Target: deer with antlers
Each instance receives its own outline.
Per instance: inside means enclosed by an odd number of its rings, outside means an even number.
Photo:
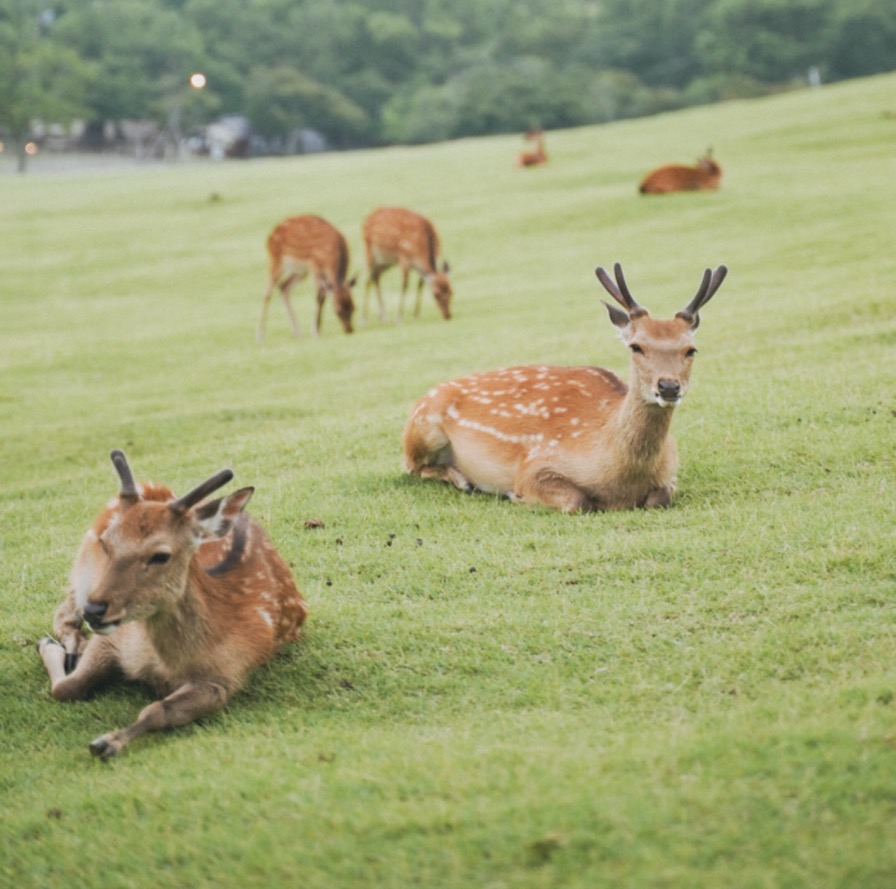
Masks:
[[[448,482],[461,490],[497,493],[521,503],[538,503],[567,512],[668,506],[675,488],[677,461],[675,444],[669,433],[673,410],[687,392],[695,348],[693,335],[700,322],[699,312],[720,287],[728,271],[725,265],[705,272],[699,289],[688,305],[669,320],[654,319],[634,300],[617,262],[614,281],[602,267],[595,270],[600,283],[623,308],[605,303],[610,319],[630,353],[630,381],[628,385],[607,369],[596,367],[520,366],[476,374],[437,385],[416,403],[405,426],[402,443],[406,471],[424,478]]]
[[[135,483],[125,455],[117,449],[110,455],[121,482],[120,492],[97,517],[81,542],[72,568],[69,594],[54,613],[54,637],[42,638],[37,647],[49,675],[53,698],[62,701],[80,700],[114,672],[149,685],[163,697],[143,709],[132,726],[105,734],[90,743],[91,753],[105,759],[115,756],[133,739],[146,732],[186,725],[221,708],[243,685],[251,670],[269,660],[282,645],[297,639],[308,610],[286,564],[260,527],[243,510],[255,489],[247,487],[211,502],[204,499],[232,479],[233,472],[224,469],[178,499],[163,485]],[[82,631],[85,620],[92,633],[86,637]]]
[[[385,321],[385,310],[380,285],[380,277],[385,270],[396,264],[400,265],[402,276],[401,293],[397,319],[402,320],[411,269],[418,273],[414,318],[419,316],[424,282],[428,282],[440,311],[446,320],[451,318],[450,304],[452,293],[448,263],[443,261],[439,267],[439,239],[434,226],[430,220],[406,208],[378,208],[367,217],[362,226],[368,272],[364,295],[363,316],[366,320],[369,292],[372,285],[376,290],[380,319]]]
[[[694,166],[678,165],[667,165],[654,170],[645,177],[638,188],[641,194],[662,194],[674,192],[719,189],[723,172],[720,166],[712,157],[712,149],[707,149],[706,155],[698,160]]]
[[[328,293],[332,293],[335,311],[346,333],[353,333],[352,320],[354,305],[351,290],[357,279],[346,280],[349,263],[349,252],[346,240],[339,230],[327,221],[316,215],[303,215],[288,218],[277,225],[271,233],[267,242],[269,261],[269,283],[264,295],[257,335],[258,342],[264,341],[267,310],[273,291],[279,287],[293,331],[296,336],[300,336],[300,329],[290,302],[290,292],[295,283],[312,273],[315,282],[317,307],[313,331],[315,336],[319,335],[323,305]]]

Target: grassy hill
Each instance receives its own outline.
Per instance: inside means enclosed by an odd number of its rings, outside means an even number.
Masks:
[[[0,177],[0,424],[2,793],[0,884],[23,887],[259,886],[518,887],[892,887],[896,868],[896,575],[893,558],[896,305],[893,209],[896,204],[896,74],[852,83],[548,135],[549,165],[525,171],[512,167],[521,140],[507,137],[293,159],[54,172],[39,158],[26,177]],[[258,490],[250,507],[288,558],[313,611],[304,639],[262,670],[222,714],[184,730],[139,739],[117,762],[97,763],[86,751],[92,737],[130,722],[148,699],[145,690],[118,684],[77,705],[54,704],[33,642],[49,630],[80,535],[117,486],[107,452],[124,447],[137,474],[183,491],[225,464]],[[593,267],[621,261],[637,300],[664,317],[691,299],[705,267],[727,262],[732,273],[702,317],[691,392],[672,422],[682,460],[672,509],[567,517],[404,477],[398,440],[410,406],[433,382],[512,363],[599,363],[625,376],[627,359],[602,306]],[[445,323],[427,293],[420,320],[362,326],[346,337],[328,305],[321,338],[293,339],[281,305],[272,304],[264,346],[253,339],[266,277],[265,238],[283,216],[317,212],[344,230],[361,273],[360,220],[379,204],[412,206],[435,220],[453,273],[455,318]],[[710,144],[726,172],[720,192],[648,198],[636,194],[641,175],[663,162],[690,162]],[[306,332],[314,318],[309,284],[300,286],[293,304]],[[383,277],[394,313],[398,271]]]

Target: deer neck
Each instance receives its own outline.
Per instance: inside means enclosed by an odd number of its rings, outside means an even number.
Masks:
[[[204,596],[198,590],[194,576],[204,575],[202,569],[195,570],[195,564],[190,565],[190,576],[185,583],[181,594],[171,606],[156,613],[147,623],[147,630],[156,648],[169,663],[175,663],[181,660],[186,652],[195,651],[210,635],[209,615]]]
[[[620,406],[616,419],[616,431],[614,439],[622,453],[641,463],[654,461],[663,453],[669,433],[674,407],[663,407],[657,404],[644,401],[634,386],[630,386],[628,391]]]

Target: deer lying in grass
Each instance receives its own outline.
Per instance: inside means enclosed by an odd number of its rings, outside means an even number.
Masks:
[[[97,517],[81,542],[72,570],[69,594],[55,612],[54,637],[43,638],[37,646],[48,673],[53,697],[60,701],[81,700],[99,683],[116,672],[152,686],[163,698],[145,707],[131,727],[106,733],[90,744],[91,753],[108,760],[141,733],[185,725],[221,708],[244,683],[251,670],[270,659],[281,645],[297,639],[308,610],[287,566],[263,531],[243,510],[254,490],[250,486],[213,501],[201,502],[233,477],[231,470],[223,470],[179,499],[166,487],[154,484],[136,485],[123,452],[115,450],[110,454],[121,481],[120,492]],[[94,632],[88,638],[81,633],[84,620]]]
[[[354,278],[346,282],[349,260],[349,250],[344,236],[330,223],[314,214],[288,218],[276,226],[268,238],[267,247],[269,258],[269,284],[264,294],[261,316],[257,333],[258,342],[263,342],[268,306],[275,287],[280,289],[294,334],[299,337],[300,330],[289,299],[291,289],[295,283],[312,273],[315,281],[317,305],[314,334],[320,334],[322,308],[328,292],[333,294],[334,308],[346,333],[353,333],[352,318],[354,307],[351,290],[356,282]]]
[[[711,149],[708,149],[706,155],[698,160],[695,166],[669,165],[658,168],[647,175],[641,183],[639,189],[641,194],[660,194],[683,191],[706,190],[719,189],[723,170],[711,156]]]
[[[700,321],[699,310],[712,298],[727,274],[726,266],[706,270],[699,290],[690,303],[670,320],[655,320],[633,299],[617,262],[614,282],[601,267],[596,270],[600,282],[626,311],[605,303],[611,320],[630,352],[630,382],[628,386],[608,370],[596,367],[523,366],[476,374],[439,385],[417,402],[403,431],[404,466],[409,473],[450,483],[464,491],[476,490],[501,494],[521,503],[540,503],[567,512],[668,506],[674,489],[677,464],[676,448],[669,432],[673,410],[686,394],[694,353],[694,333]]]
[[[424,282],[429,282],[436,302],[445,319],[451,319],[450,304],[452,292],[447,261],[438,266],[439,240],[433,224],[423,216],[403,208],[379,208],[371,213],[364,222],[362,228],[368,272],[364,295],[363,315],[366,320],[370,285],[375,287],[381,320],[385,321],[385,311],[380,285],[380,278],[383,271],[396,264],[401,265],[402,283],[398,314],[399,321],[403,318],[405,296],[408,288],[410,270],[414,269],[418,274],[414,318],[419,316]]]
[[[527,131],[524,138],[528,141],[532,142],[534,147],[530,150],[524,150],[518,155],[517,162],[517,166],[526,167],[538,165],[546,163],[548,159],[545,148],[544,133],[539,129]]]

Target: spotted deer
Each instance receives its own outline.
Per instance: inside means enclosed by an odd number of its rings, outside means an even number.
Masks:
[[[116,449],[110,455],[121,482],[120,493],[98,515],[81,542],[72,570],[68,595],[54,613],[54,637],[43,638],[37,645],[50,679],[52,696],[59,701],[80,700],[115,672],[151,686],[162,698],[145,707],[131,726],[102,735],[90,744],[92,754],[109,760],[140,734],[181,726],[217,711],[236,693],[254,668],[269,660],[282,645],[297,639],[308,610],[286,564],[260,527],[243,510],[255,489],[248,487],[209,502],[205,498],[234,477],[229,469],[223,470],[178,499],[163,484],[136,484],[124,453]],[[81,632],[85,621],[92,633]]]
[[[719,189],[723,170],[711,156],[712,152],[708,149],[706,155],[698,160],[695,166],[669,165],[661,167],[648,174],[640,184],[639,191],[643,194],[661,194],[682,191],[709,190]]]
[[[630,353],[630,384],[601,367],[520,366],[476,374],[437,385],[416,403],[405,426],[402,440],[405,470],[420,477],[448,482],[461,490],[497,493],[520,503],[537,503],[568,512],[668,506],[675,488],[677,463],[676,446],[669,433],[673,409],[686,395],[695,349],[694,333],[700,321],[699,310],[712,298],[728,273],[725,265],[705,272],[699,289],[688,305],[669,320],[655,320],[633,298],[617,262],[614,282],[602,267],[595,270],[600,283],[624,309],[605,303],[611,321]]]
[[[450,303],[452,295],[448,263],[443,261],[440,268],[438,262],[440,248],[438,235],[433,225],[427,218],[405,208],[379,208],[368,216],[361,227],[365,246],[368,275],[364,294],[363,315],[366,320],[369,292],[372,285],[376,290],[380,320],[385,320],[385,310],[380,285],[380,277],[385,270],[396,264],[401,265],[402,285],[398,313],[399,320],[403,319],[404,303],[408,287],[410,270],[414,269],[418,275],[414,317],[419,317],[424,281],[429,284],[436,302],[444,318],[451,319]]]
[[[315,282],[317,307],[313,331],[316,337],[320,331],[322,310],[327,294],[332,292],[335,311],[346,333],[353,333],[352,318],[355,309],[351,290],[357,279],[346,280],[349,263],[349,250],[344,236],[331,224],[317,215],[302,215],[285,219],[274,228],[267,241],[269,261],[269,283],[264,295],[257,337],[259,342],[264,341],[267,310],[273,292],[278,287],[282,295],[293,333],[300,336],[300,329],[290,303],[290,291],[295,283],[312,273]]]
[[[533,148],[528,150],[521,151],[517,158],[517,166],[524,167],[534,166],[546,163],[548,159],[546,152],[543,132],[539,129],[534,129],[527,132],[524,138],[533,144]]]

